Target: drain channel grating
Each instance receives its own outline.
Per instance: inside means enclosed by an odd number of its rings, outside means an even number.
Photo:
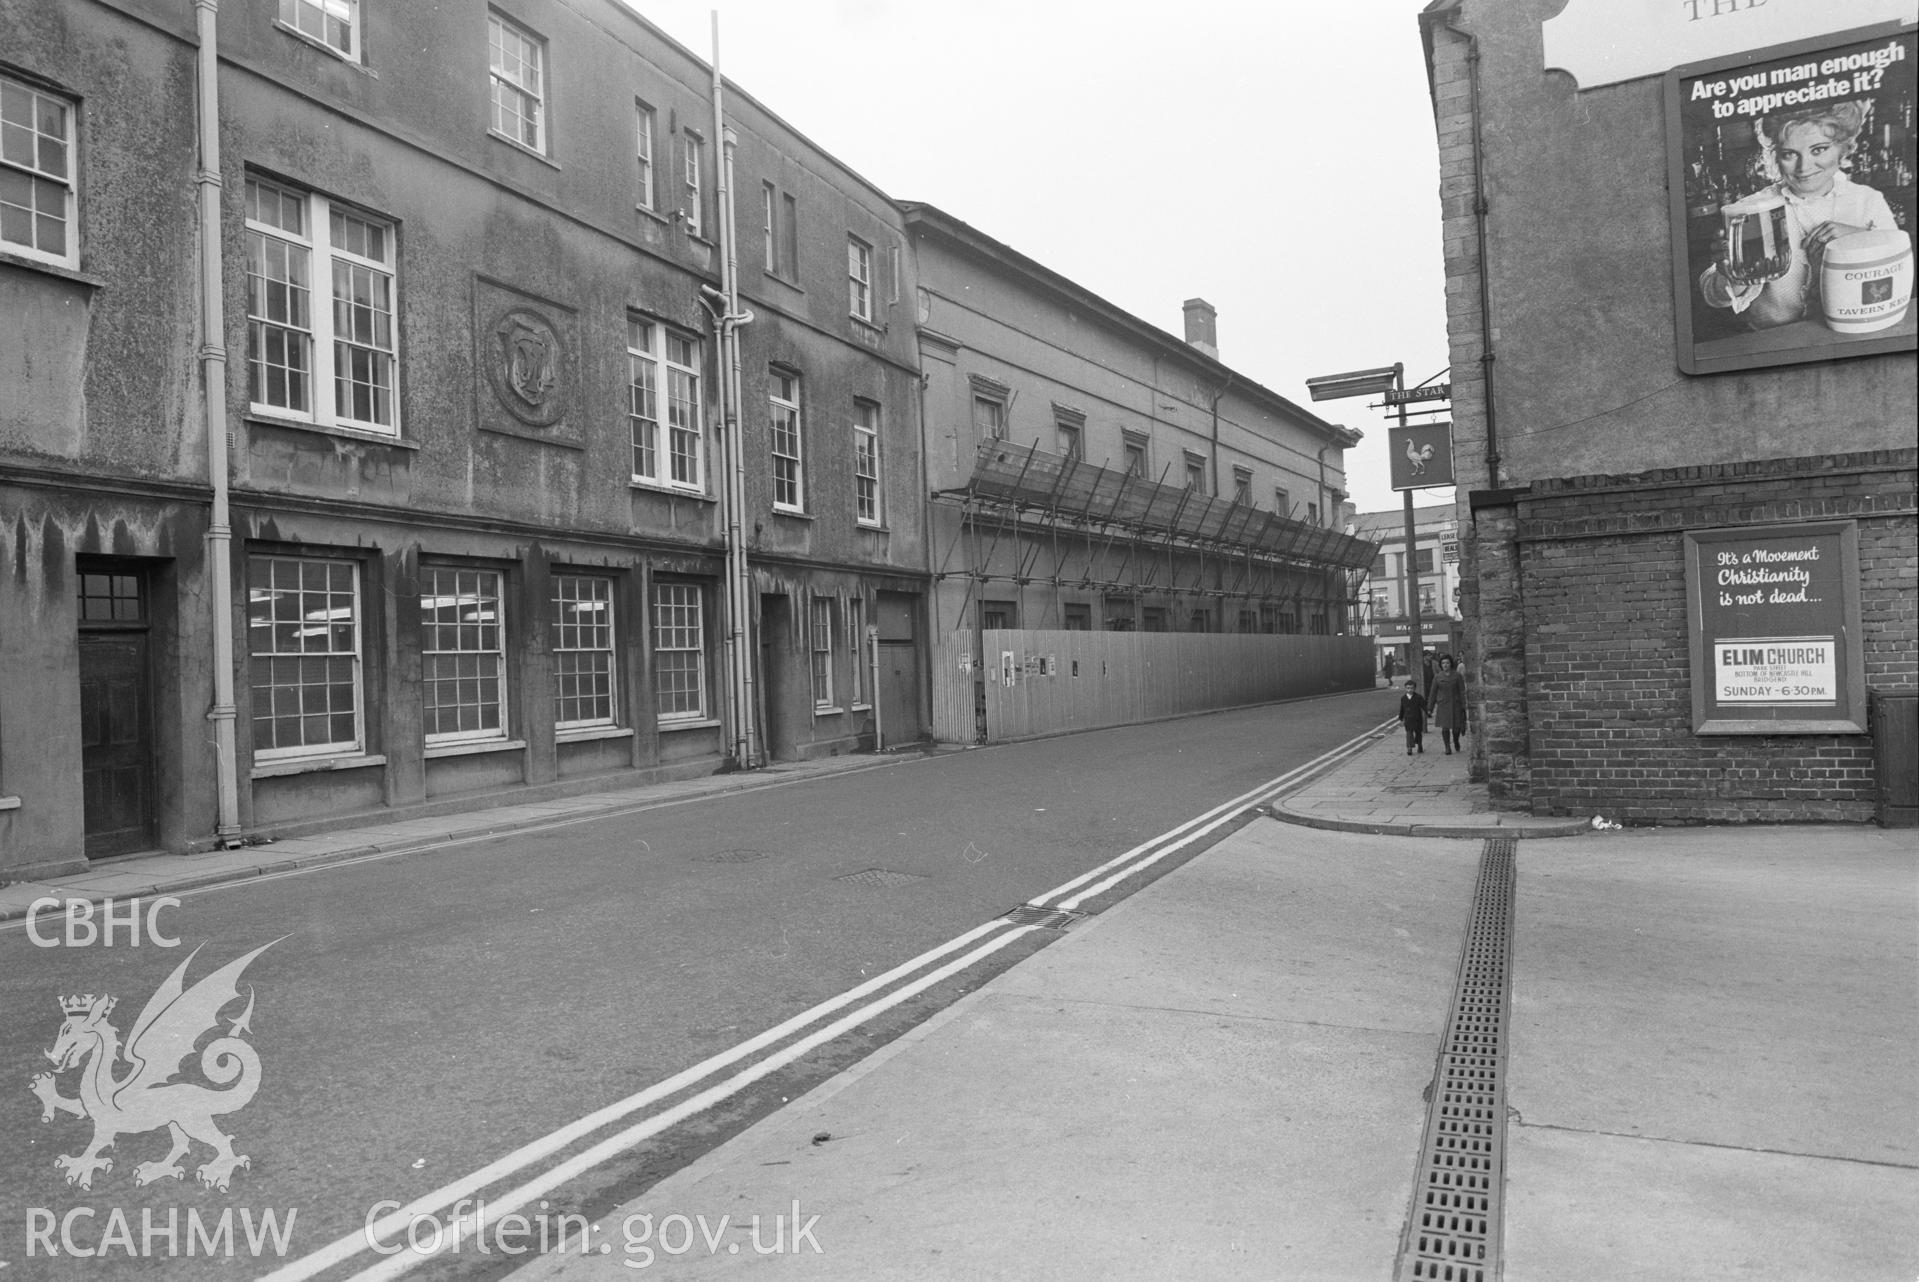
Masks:
[[[925,876],[884,869],[874,868],[836,877],[835,880],[854,885],[874,887],[890,887],[903,885],[926,879]]]
[[[1483,1282],[1498,1277],[1504,1158],[1504,1069],[1506,1060],[1516,846],[1510,838],[1485,842],[1450,1016],[1439,1060],[1396,1282]]]
[[[756,861],[767,857],[769,852],[762,850],[746,848],[738,848],[693,856],[695,862],[722,863],[742,863]]]
[[[1030,904],[1023,904],[1003,914],[1004,919],[1015,924],[1033,926],[1048,929],[1064,930],[1074,923],[1084,919],[1087,914],[1066,910],[1045,908]]]

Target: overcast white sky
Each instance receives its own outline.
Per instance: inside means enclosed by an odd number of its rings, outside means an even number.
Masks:
[[[1401,507],[1387,480],[1385,413],[1358,399],[1310,404],[1306,377],[1403,361],[1410,386],[1442,371],[1447,358],[1435,135],[1416,18],[1422,0],[827,0],[627,0],[632,6],[702,58],[712,57],[711,13],[720,12],[721,66],[728,78],[892,197],[934,204],[1141,318],[1180,336],[1183,300],[1201,296],[1216,306],[1223,362],[1330,420],[1361,429],[1367,438],[1347,456],[1349,486],[1361,512]],[[1450,489],[1418,493],[1420,505],[1451,500]]]

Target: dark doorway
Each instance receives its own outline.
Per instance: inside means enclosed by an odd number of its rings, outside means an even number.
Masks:
[[[923,742],[927,734],[921,716],[921,681],[916,623],[919,598],[912,594],[881,591],[877,597],[877,614],[879,661],[879,687],[877,693],[886,747]]]
[[[107,566],[79,570],[78,649],[81,714],[85,851],[90,859],[151,848],[154,843],[154,774],[148,596],[145,572],[134,568]]]
[[[794,652],[793,622],[790,598],[782,594],[763,594],[760,598],[760,688],[762,692],[762,721],[765,752],[769,760],[788,760],[796,755],[797,739],[791,702]]]

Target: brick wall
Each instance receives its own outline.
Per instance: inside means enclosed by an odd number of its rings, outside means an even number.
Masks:
[[[1521,491],[1478,495],[1481,632],[1488,671],[1501,662],[1516,665],[1523,696],[1487,685],[1483,737],[1501,800],[1543,814],[1594,814],[1636,822],[1863,821],[1873,816],[1874,758],[1869,735],[1698,736],[1693,732],[1682,534],[1689,529],[1851,519],[1858,521],[1862,644],[1869,690],[1919,689],[1914,584],[1919,565],[1915,536],[1915,450],[1902,450],[1669,469],[1626,476],[1555,478]],[[1495,593],[1490,585],[1509,581],[1517,590]]]

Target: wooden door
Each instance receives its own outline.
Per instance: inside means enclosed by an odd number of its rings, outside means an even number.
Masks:
[[[154,840],[154,815],[151,702],[147,636],[144,631],[81,631],[79,641],[85,852],[91,858],[151,848]]]

